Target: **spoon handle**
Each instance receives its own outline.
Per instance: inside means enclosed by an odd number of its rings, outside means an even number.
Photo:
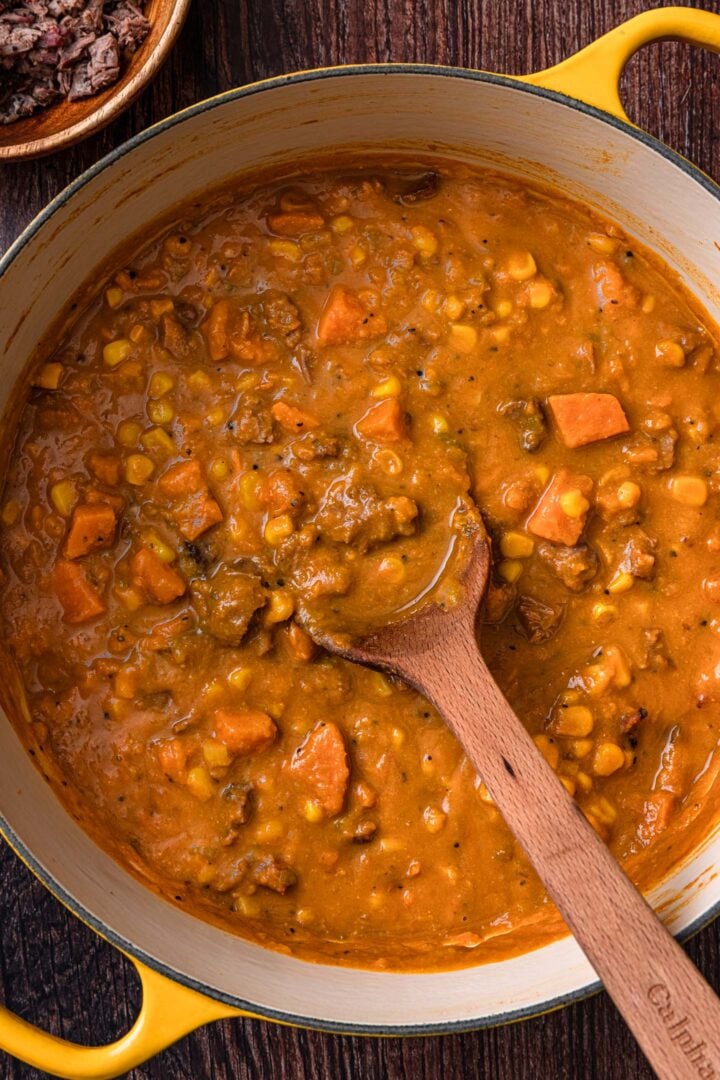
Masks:
[[[455,733],[484,782],[506,822],[524,848],[542,881],[661,1080],[720,1078],[720,1000],[627,877],[550,768],[495,683],[472,637],[438,642],[407,675],[435,703]]]

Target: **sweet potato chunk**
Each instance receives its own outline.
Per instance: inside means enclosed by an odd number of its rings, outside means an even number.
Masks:
[[[332,723],[321,722],[312,729],[293,756],[290,769],[319,803],[328,816],[335,816],[342,810],[345,799],[350,771],[344,739],[338,727]]]
[[[266,749],[275,739],[278,730],[271,717],[262,711],[249,709],[243,710],[220,709],[214,713],[214,730],[215,738],[222,742],[234,756],[244,756]]]
[[[629,431],[629,425],[621,404],[614,395],[605,393],[573,393],[569,394],[549,396],[548,402],[564,443],[569,448],[576,448]]]
[[[267,220],[270,230],[279,235],[296,237],[322,229],[325,220],[320,214],[308,211],[298,211],[281,213],[270,215]]]
[[[69,559],[79,558],[88,554],[92,551],[109,547],[114,539],[116,523],[114,510],[108,505],[99,503],[92,505],[81,504],[74,509],[70,527],[64,547],[64,554]]]
[[[395,398],[387,398],[370,408],[356,424],[356,433],[368,439],[379,442],[393,442],[398,441],[405,437],[407,433],[404,414],[399,401]]]
[[[193,541],[214,525],[223,520],[223,512],[216,500],[212,497],[205,482],[199,462],[193,459],[173,467],[160,478],[159,488],[175,502],[174,517],[183,536],[189,541]]]
[[[110,486],[117,486],[119,479],[121,463],[119,457],[111,455],[103,455],[94,453],[89,456],[88,463],[89,467],[100,482]]]
[[[367,311],[357,296],[343,285],[335,285],[331,290],[318,322],[317,335],[319,343],[323,345],[349,344],[371,338],[385,333],[387,326],[385,319],[381,316]]]
[[[218,301],[214,304],[207,318],[201,328],[207,340],[210,357],[213,362],[222,361],[228,357],[230,349],[230,323],[232,311],[230,301],[226,298]]]
[[[151,599],[161,604],[169,604],[182,596],[186,589],[186,584],[183,578],[166,563],[162,561],[152,549],[143,546],[132,558],[131,566],[134,582],[146,592]]]
[[[317,426],[317,420],[310,414],[294,406],[289,405],[282,401],[278,401],[273,404],[271,411],[273,417],[282,428],[292,433],[300,433],[311,430]]]
[[[537,536],[561,545],[574,546],[578,541],[583,531],[589,510],[589,499],[593,489],[592,479],[586,475],[573,474],[563,468],[554,475],[541,497],[527,523],[527,530]],[[583,502],[588,503],[587,507],[583,509]]]
[[[83,569],[75,563],[68,560],[59,560],[53,570],[55,593],[63,608],[66,621],[73,624],[84,622],[101,614],[106,610],[103,600],[96,588],[89,582]]]

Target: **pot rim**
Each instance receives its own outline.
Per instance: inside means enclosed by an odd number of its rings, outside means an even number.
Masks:
[[[13,262],[57,211],[108,167],[138,147],[175,126],[229,102],[293,84],[370,74],[389,75],[430,75],[486,83],[538,96],[589,116],[619,130],[665,158],[720,202],[720,185],[690,161],[656,137],[612,114],[555,90],[537,86],[521,78],[453,66],[415,63],[370,63],[318,68],[268,78],[212,96],[169,116],[139,132],[101,158],[65,187],[32,219],[0,259],[0,279],[7,273]],[[152,956],[107,925],[71,895],[57,879],[38,861],[0,812],[0,835],[49,892],[83,923],[130,958],[136,959],[169,979],[252,1016],[302,1028],[337,1034],[388,1036],[424,1036],[483,1030],[550,1013],[568,1004],[584,1000],[603,988],[599,980],[556,996],[540,1004],[511,1009],[504,1013],[467,1020],[389,1026],[353,1024],[296,1015],[249,1002],[195,979]],[[720,915],[720,899],[676,936],[681,942],[689,939]],[[388,972],[391,977],[400,978],[407,972]],[[413,978],[424,973],[411,972]]]

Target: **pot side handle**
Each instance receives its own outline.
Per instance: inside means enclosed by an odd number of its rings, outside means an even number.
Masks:
[[[44,1032],[0,1006],[0,1049],[29,1065],[65,1080],[110,1080],[125,1074],[202,1025],[222,1018],[253,1015],[223,1004],[177,983],[129,957],[137,970],[142,986],[142,1005],[137,1019],[128,1033],[115,1043],[98,1047],[81,1046]]]
[[[651,42],[666,39],[677,39],[720,52],[720,14],[687,7],[666,7],[641,13],[607,33],[561,63],[537,73],[518,77],[520,81],[561,93],[609,113],[621,120],[632,124],[623,107],[619,94],[620,79],[627,62],[640,47]]]

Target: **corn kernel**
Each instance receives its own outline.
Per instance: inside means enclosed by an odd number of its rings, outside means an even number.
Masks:
[[[287,590],[279,589],[271,591],[269,602],[265,612],[265,622],[272,624],[283,622],[290,618],[294,612],[295,606],[294,600]]]
[[[163,428],[155,427],[141,436],[141,442],[144,448],[148,450],[155,450],[167,457],[171,456],[175,453],[176,447],[171,437]]]
[[[54,390],[58,388],[64,369],[63,364],[56,362],[44,364],[36,375],[33,381],[33,386],[44,389],[50,390]]]
[[[590,233],[587,239],[588,244],[595,250],[602,254],[611,255],[618,249],[619,241],[603,233]]]
[[[123,589],[116,588],[114,591],[119,600],[128,611],[137,611],[143,602],[143,597],[137,590],[129,588]]]
[[[387,448],[383,448],[375,453],[374,457],[374,461],[380,468],[384,472],[388,475],[393,476],[399,475],[403,470],[404,467],[401,458],[393,451]]]
[[[209,474],[215,479],[220,480],[224,479],[228,476],[230,469],[228,463],[222,459],[216,459],[209,465]]]
[[[500,541],[500,549],[501,553],[505,558],[513,560],[527,558],[532,555],[534,548],[534,542],[530,537],[520,532],[515,531],[511,531],[504,534]]]
[[[200,392],[208,389],[211,385],[211,379],[205,371],[198,369],[189,375],[187,379],[188,388],[195,392]]]
[[[573,488],[562,493],[559,499],[560,506],[563,512],[570,518],[577,519],[583,516],[590,508],[590,503],[585,497],[579,489]]]
[[[533,277],[537,272],[537,265],[535,259],[529,251],[515,253],[510,256],[506,265],[506,272],[511,279],[517,282],[523,282]]]
[[[434,414],[431,419],[431,427],[434,434],[439,435],[447,434],[449,432],[450,428],[447,418],[439,414]]]
[[[632,675],[629,667],[621,650],[616,645],[610,645],[605,648],[605,659],[611,670],[611,682],[617,689],[623,689],[630,685],[632,679]]]
[[[451,295],[446,298],[444,309],[445,314],[450,321],[455,321],[461,317],[465,310],[466,306],[465,302],[455,295]]]
[[[155,466],[151,459],[144,455],[140,454],[133,454],[128,457],[125,467],[125,477],[128,483],[139,486],[146,482],[153,473]]]
[[[437,237],[428,229],[424,226],[421,225],[411,228],[411,239],[417,251],[425,258],[430,258],[436,254],[439,246]]]
[[[588,774],[583,771],[579,771],[575,777],[577,787],[585,794],[589,793],[592,790],[593,784],[592,778]]]
[[[154,424],[167,424],[171,423],[175,415],[174,409],[170,403],[166,401],[150,401],[147,406],[147,412],[150,419]]]
[[[226,418],[226,410],[220,406],[215,406],[208,410],[205,415],[206,422],[213,427],[218,427],[222,425]]]
[[[559,778],[561,782],[571,797],[575,796],[576,788],[576,784],[575,780],[571,777],[563,775]]]
[[[290,536],[294,531],[294,523],[292,517],[288,514],[284,514],[268,521],[264,530],[264,539],[270,546],[275,547],[279,546],[283,540]]]
[[[588,810],[601,822],[606,825],[613,824],[617,817],[617,811],[607,798],[601,796]]]
[[[354,222],[352,218],[348,215],[343,214],[336,217],[331,220],[330,225],[331,230],[338,235],[343,235],[353,228]]]
[[[596,775],[605,777],[610,775],[615,772],[625,764],[625,755],[621,747],[614,743],[608,742],[603,742],[597,748],[593,762],[593,770]]]
[[[432,834],[440,832],[444,826],[446,821],[446,814],[438,808],[433,806],[427,806],[423,813],[423,818],[426,829]]]
[[[228,677],[228,681],[235,690],[244,691],[249,685],[252,679],[252,670],[249,668],[238,667],[229,673]]]
[[[259,901],[253,897],[249,897],[240,895],[236,895],[233,902],[234,909],[243,916],[251,918],[259,916],[262,910]]]
[[[382,697],[387,697],[392,695],[393,691],[391,683],[388,680],[381,672],[373,672],[371,675],[371,679],[373,688],[378,695]]]
[[[506,319],[511,315],[513,308],[512,302],[508,300],[501,300],[496,305],[494,310],[496,315],[499,319]]]
[[[642,491],[639,485],[632,481],[626,481],[619,486],[616,493],[617,501],[624,507],[631,508],[638,504],[641,497]]]
[[[540,310],[546,308],[552,300],[554,295],[554,290],[552,286],[549,282],[542,280],[530,282],[527,287],[527,294],[530,307],[536,310]]]
[[[535,736],[533,740],[538,749],[551,767],[556,770],[559,763],[559,750],[556,744],[545,734],[540,734]]]
[[[255,472],[249,472],[242,476],[238,484],[240,501],[245,508],[251,510],[259,510],[261,505],[262,480]]]
[[[308,822],[313,823],[318,823],[323,819],[324,815],[322,808],[316,800],[312,799],[305,800],[303,807],[303,815]]]
[[[355,245],[349,252],[350,257],[353,267],[357,268],[363,265],[367,258],[367,251],[362,245]]]
[[[635,582],[634,576],[630,573],[623,571],[618,571],[609,583],[607,587],[609,593],[615,595],[623,593],[632,588]]]
[[[53,485],[50,490],[50,498],[53,505],[59,514],[65,517],[70,515],[78,500],[78,495],[73,481],[62,481]]]
[[[437,290],[429,289],[424,294],[421,301],[422,305],[428,312],[433,313],[437,311],[440,302],[440,298]]]
[[[548,467],[544,465],[539,465],[534,468],[534,472],[539,482],[543,486],[547,484],[550,475],[550,471]]]
[[[173,562],[176,557],[176,553],[174,549],[166,543],[156,533],[152,532],[144,536],[144,544],[148,547],[152,549],[161,561],[168,564]]]
[[[598,602],[593,605],[592,612],[592,620],[600,625],[606,625],[618,616],[618,610],[615,605],[602,602]]]
[[[655,349],[655,358],[664,366],[674,368],[680,368],[684,367],[686,360],[685,352],[681,344],[670,339],[665,339],[657,343]]]
[[[372,398],[379,398],[398,397],[402,390],[402,385],[399,379],[395,375],[391,375],[382,382],[377,385],[371,392]]]
[[[381,559],[377,567],[377,575],[386,583],[392,585],[399,585],[406,579],[407,573],[406,567],[401,558],[393,555],[388,555]]]
[[[117,430],[117,436],[120,443],[128,448],[136,445],[142,432],[142,426],[136,421],[127,420],[120,423]]]
[[[192,795],[200,801],[205,802],[209,800],[214,793],[214,787],[207,769],[204,765],[199,765],[189,770],[186,780],[186,785]]]
[[[299,908],[296,912],[295,917],[296,921],[302,925],[308,925],[314,921],[315,916],[311,908]]]
[[[578,705],[558,709],[554,714],[552,722],[552,729],[555,734],[583,738],[589,735],[592,731],[594,724],[593,714],[587,706]]]
[[[681,504],[692,507],[702,507],[708,499],[708,487],[706,481],[698,476],[685,475],[672,478],[669,483],[669,489],[673,498]]]
[[[284,827],[282,822],[277,819],[272,819],[259,826],[256,830],[255,835],[258,842],[263,843],[272,843],[282,838],[284,834]]]
[[[451,346],[466,355],[471,354],[477,345],[477,332],[474,327],[466,324],[456,323],[450,327],[449,342]]]
[[[495,343],[500,344],[506,344],[510,339],[512,331],[510,326],[506,325],[494,327],[490,331],[490,335]]]
[[[593,740],[589,738],[579,738],[573,740],[568,747],[575,759],[581,759],[587,757],[592,751],[595,745]]]
[[[134,698],[137,688],[137,672],[127,669],[121,669],[116,674],[114,680],[114,692],[116,696],[125,700],[130,700]]]
[[[115,286],[110,286],[105,292],[105,300],[108,306],[113,310],[117,309],[122,304],[124,297],[123,290]]]
[[[300,245],[294,241],[285,239],[272,239],[269,243],[269,248],[272,253],[277,256],[291,262],[296,263],[300,261],[302,255],[302,251]]]
[[[501,561],[498,567],[498,574],[503,580],[511,584],[517,581],[523,572],[523,565],[521,561],[513,559]]]
[[[401,728],[396,727],[392,729],[391,736],[391,741],[394,748],[398,749],[403,746],[406,739],[406,732]]]
[[[130,331],[128,337],[133,344],[139,344],[143,341],[149,338],[149,333],[143,325],[138,323],[133,326]]]
[[[169,297],[165,297],[163,298],[155,299],[150,301],[150,308],[153,318],[158,319],[163,315],[173,311],[174,309],[174,301]]]
[[[231,763],[232,759],[227,747],[225,744],[213,738],[209,738],[203,741],[202,749],[204,758],[207,765],[212,769],[226,767]]]
[[[648,294],[643,299],[641,305],[641,309],[644,314],[648,314],[652,313],[656,305],[656,299],[654,295]]]
[[[151,377],[148,389],[148,394],[150,398],[159,399],[172,390],[175,384],[173,376],[166,372],[155,372]]]
[[[16,523],[19,519],[22,507],[18,500],[12,499],[5,503],[2,512],[2,520],[5,525],[10,527]]]
[[[127,359],[132,349],[132,342],[127,339],[118,339],[104,346],[103,351],[103,359],[105,364],[110,367],[115,367]]]

